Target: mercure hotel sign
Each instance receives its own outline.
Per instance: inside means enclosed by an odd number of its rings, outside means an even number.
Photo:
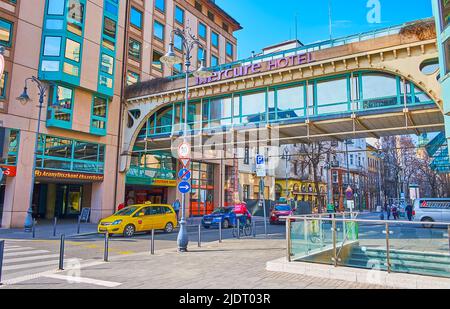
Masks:
[[[260,73],[281,69],[298,65],[308,64],[314,61],[312,53],[302,53],[304,54],[293,55],[279,59],[275,59],[264,62],[247,64],[239,67],[235,67],[215,72],[214,71],[212,77],[207,78],[196,77],[196,85],[200,85],[207,84],[213,82],[221,81],[250,75]]]

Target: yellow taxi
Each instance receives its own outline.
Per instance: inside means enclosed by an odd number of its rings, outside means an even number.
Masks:
[[[125,208],[117,212],[113,215],[101,220],[98,225],[98,233],[107,233],[111,235],[117,234],[121,234],[125,237],[133,237],[135,233],[146,232],[153,230],[163,230],[167,233],[173,232],[178,223],[176,214],[172,206],[161,204],[153,204],[149,202],[144,203],[146,204],[134,205]]]

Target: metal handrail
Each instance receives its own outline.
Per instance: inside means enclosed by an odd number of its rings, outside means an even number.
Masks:
[[[314,218],[306,216],[291,216],[287,217],[282,217],[280,218],[291,219],[299,219],[327,221],[331,221],[352,222],[373,223],[380,224],[387,224],[385,223],[394,224],[399,224],[420,225],[438,225],[442,226],[442,225],[450,227],[450,222],[426,222],[404,221],[382,220],[359,219],[343,219],[333,218],[335,219],[319,217],[315,218]]]
[[[348,239],[348,234],[349,233],[345,232],[345,228],[344,231],[344,238],[341,246],[340,247],[338,252],[336,256],[337,262],[339,261],[339,257],[345,244]]]

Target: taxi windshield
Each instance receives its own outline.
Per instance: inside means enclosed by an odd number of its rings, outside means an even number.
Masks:
[[[136,206],[130,206],[132,207],[128,207],[121,210],[116,213],[115,212],[115,216],[130,216],[139,208]]]

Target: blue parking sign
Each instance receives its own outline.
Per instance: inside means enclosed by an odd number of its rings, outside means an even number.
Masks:
[[[265,160],[264,161],[264,156],[262,155],[257,155],[256,158],[256,163],[257,165],[261,165],[264,164]]]

